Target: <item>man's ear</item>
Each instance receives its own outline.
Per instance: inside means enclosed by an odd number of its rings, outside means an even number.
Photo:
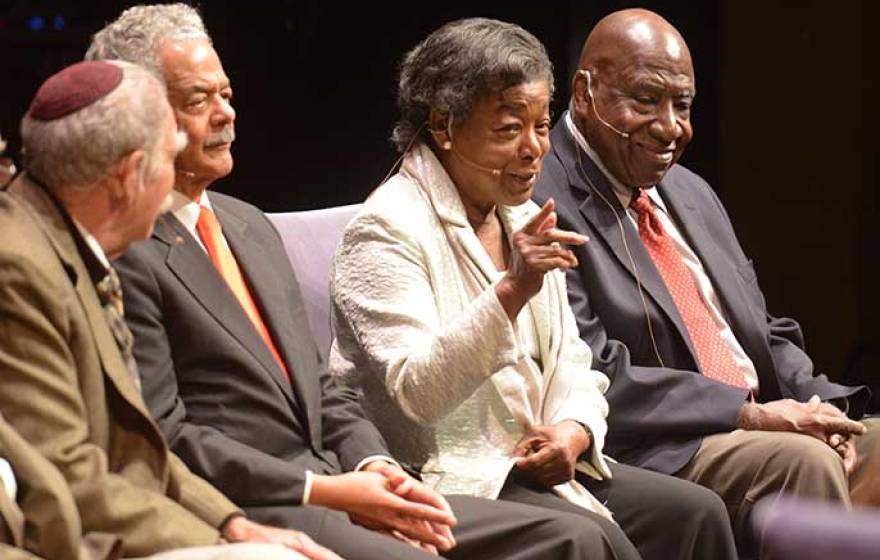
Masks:
[[[431,110],[428,119],[428,130],[431,134],[437,146],[442,150],[449,150],[452,146],[451,127],[450,114],[447,112],[443,112],[436,110]]]
[[[110,177],[110,183],[108,187],[113,207],[129,206],[143,188],[143,173],[147,162],[145,150],[135,150],[120,159]]]
[[[572,96],[571,105],[576,117],[585,118],[589,111],[593,103],[588,75],[589,70],[583,69],[579,69],[575,74],[572,80],[572,88],[571,86]]]

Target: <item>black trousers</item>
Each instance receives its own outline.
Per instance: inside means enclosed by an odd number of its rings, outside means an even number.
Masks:
[[[455,495],[447,497],[459,522],[453,530],[458,546],[442,556],[451,560],[626,560],[639,558],[633,549],[631,555],[621,555],[617,550],[622,546],[633,548],[615,525],[603,519],[596,523],[587,523],[582,515],[555,509],[502,500],[492,500]],[[387,536],[353,524],[344,513],[314,506],[244,508],[251,518],[269,524],[289,527],[305,532],[317,542],[333,550],[348,560],[426,560],[439,558]],[[616,530],[620,535],[607,536]]]
[[[567,512],[589,518],[592,525],[598,525],[613,546],[615,558],[642,558],[646,560],[735,560],[737,556],[733,536],[724,504],[715,493],[695,484],[673,477],[621,464],[610,464],[613,479],[600,481],[578,474],[578,480],[612,511],[617,525],[560,498],[551,492],[536,485],[522,475],[515,472],[511,475],[499,498]]]
[[[672,477],[618,464],[611,464],[613,480],[595,481],[586,477],[579,480],[614,513],[617,524],[566,501],[515,473],[510,476],[497,501],[464,496],[447,496],[459,522],[454,530],[457,546],[442,556],[451,560],[689,560],[733,560],[736,554],[726,511],[720,499],[712,492],[697,485]],[[317,542],[333,550],[348,560],[429,560],[437,557],[381,534],[353,524],[344,513],[314,506],[244,507],[249,517],[266,524],[290,527],[305,532]]]

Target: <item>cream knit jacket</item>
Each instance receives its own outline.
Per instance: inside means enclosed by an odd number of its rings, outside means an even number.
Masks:
[[[604,395],[609,383],[604,374],[591,369],[591,350],[580,338],[568,303],[563,272],[548,272],[541,290],[522,311],[533,315],[540,361],[533,360],[496,296],[493,286],[503,275],[495,267],[469,224],[456,187],[430,149],[419,144],[405,157],[400,172],[374,192],[344,232],[331,277],[336,336],[329,360],[331,372],[345,383],[362,389],[365,413],[380,427],[397,459],[421,466],[423,479],[443,494],[459,493],[496,499],[514,462],[510,452],[529,425],[575,420],[589,427],[593,441],[589,460],[578,463],[578,469],[597,480],[611,476],[602,453],[608,407]],[[553,488],[560,497],[607,516],[611,514],[581,485],[574,481]],[[498,211],[509,238],[539,210],[533,202],[514,207],[499,207]]]

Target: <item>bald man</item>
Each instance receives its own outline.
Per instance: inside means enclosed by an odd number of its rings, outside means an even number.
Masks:
[[[713,190],[699,177],[676,163],[691,139],[690,109],[696,92],[690,52],[679,32],[656,13],[632,8],[603,18],[589,34],[573,81],[570,108],[551,131],[552,148],[534,193],[538,203],[555,198],[560,227],[590,236],[592,242],[573,249],[580,264],[568,274],[569,295],[583,339],[592,347],[596,366],[610,377],[607,452],[620,461],[695,481],[719,492],[727,505],[743,555],[756,552],[747,524],[753,502],[765,494],[783,491],[848,503],[848,478],[857,456],[853,441],[866,427],[846,417],[861,418],[869,393],[864,387],[844,387],[815,374],[797,322],[769,315],[750,260],[741,249],[728,216]]]

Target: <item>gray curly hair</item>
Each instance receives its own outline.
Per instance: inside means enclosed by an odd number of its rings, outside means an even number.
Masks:
[[[49,121],[34,120],[27,113],[21,122],[24,165],[28,173],[51,188],[70,188],[86,190],[91,188],[109,173],[112,166],[125,156],[136,150],[142,149],[149,155],[145,161],[151,165],[158,159],[156,155],[165,124],[171,113],[164,84],[155,74],[140,66],[122,61],[107,61],[123,69],[123,80],[114,90],[95,102],[61,118]],[[153,169],[144,169],[151,174]]]
[[[157,52],[165,40],[210,39],[199,12],[193,7],[180,3],[159,5],[138,5],[125,10],[116,20],[108,24],[94,35],[85,56],[86,60],[120,59],[139,64],[161,75]]]
[[[450,22],[435,31],[408,53],[401,64],[397,100],[400,116],[394,127],[391,139],[401,153],[419,136],[420,140],[427,141],[429,137],[424,127],[431,109],[451,114],[454,120],[461,122],[468,117],[479,97],[487,91],[500,91],[523,83],[540,80],[546,81],[552,95],[554,87],[552,65],[541,42],[530,33],[517,25],[486,18],[471,18]]]

